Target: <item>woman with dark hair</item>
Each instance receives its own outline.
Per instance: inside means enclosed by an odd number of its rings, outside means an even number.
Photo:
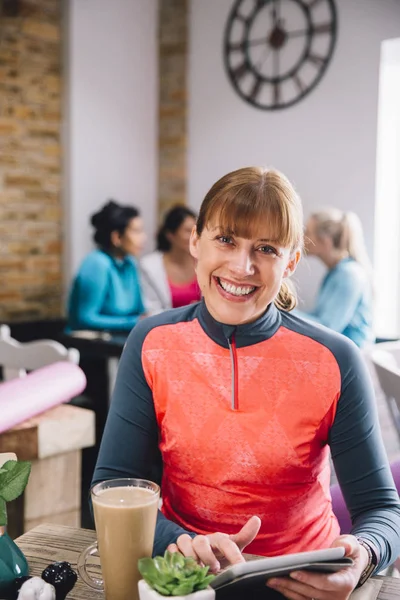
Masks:
[[[163,223],[158,232],[157,239],[157,250],[141,259],[142,283],[145,305],[149,313],[155,314],[167,309],[181,307],[199,301],[201,296],[195,273],[195,264],[189,250],[190,235],[195,225],[196,219],[195,213],[187,207],[181,206],[174,206],[166,215]]]
[[[74,280],[69,300],[68,317],[68,328],[72,330],[82,329],[128,331],[136,324],[140,316],[145,313],[142,297],[136,258],[140,253],[146,238],[138,209],[132,206],[122,206],[110,200],[102,209],[91,217],[91,223],[95,229],[94,240],[98,247],[84,259]]]

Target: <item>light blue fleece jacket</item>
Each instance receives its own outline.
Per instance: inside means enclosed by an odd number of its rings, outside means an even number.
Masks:
[[[317,296],[316,304],[313,310],[309,312],[295,311],[296,314],[310,320],[321,324],[348,337],[360,347],[364,346],[367,341],[373,341],[372,322],[372,301],[371,284],[363,267],[357,262],[349,257],[340,261],[334,268],[329,271],[323,280]]]
[[[83,329],[129,331],[137,323],[139,316],[145,312],[140,285],[139,274],[135,259],[131,255],[119,260],[99,249],[88,254],[83,261],[73,283],[69,299],[68,314],[68,329],[72,330]]]

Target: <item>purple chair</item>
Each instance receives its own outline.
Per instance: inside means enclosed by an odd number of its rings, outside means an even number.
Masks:
[[[341,534],[350,533],[352,525],[350,516],[348,511],[340,488],[338,484],[336,484],[331,487],[332,504],[333,511],[338,520],[340,526]],[[400,485],[400,461],[391,464],[391,469],[396,487],[399,492]]]

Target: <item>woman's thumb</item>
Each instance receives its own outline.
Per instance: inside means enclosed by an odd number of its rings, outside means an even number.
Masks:
[[[343,547],[345,550],[345,555],[352,557],[358,554],[359,550],[359,545],[357,539],[352,535],[342,535],[335,539],[331,546],[332,547]]]
[[[257,535],[260,529],[261,525],[261,519],[256,516],[252,516],[245,524],[240,531],[236,534],[230,536],[231,538],[237,545],[241,550],[246,546],[252,542]]]

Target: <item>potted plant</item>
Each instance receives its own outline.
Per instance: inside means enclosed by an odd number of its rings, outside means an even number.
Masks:
[[[161,600],[166,596],[173,596],[177,599],[204,600],[214,600],[215,596],[215,591],[208,584],[214,579],[214,575],[208,573],[209,567],[201,567],[192,557],[185,557],[179,553],[171,553],[167,550],[163,557],[159,556],[152,558],[143,558],[139,560],[138,567],[143,579],[139,581],[139,594],[140,600]]]
[[[8,535],[6,530],[7,522],[7,516],[6,503],[16,499],[22,494],[27,484],[29,478],[31,467],[31,463],[24,461],[17,461],[15,454],[9,453],[5,454],[0,454],[0,598],[6,598],[8,594],[9,588],[13,585],[16,578],[28,575],[29,570],[26,558],[18,547]]]

